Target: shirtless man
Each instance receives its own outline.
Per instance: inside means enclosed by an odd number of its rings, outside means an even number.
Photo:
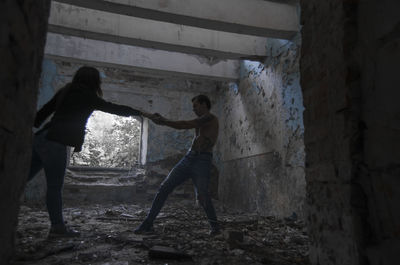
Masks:
[[[188,179],[191,178],[195,187],[196,197],[199,202],[205,211],[210,225],[210,235],[215,235],[220,232],[214,207],[208,191],[208,186],[210,178],[210,173],[212,158],[212,149],[218,137],[218,120],[216,116],[210,113],[211,104],[209,98],[204,95],[198,95],[192,99],[193,109],[198,118],[187,121],[173,121],[166,119],[158,114],[147,116],[157,124],[168,126],[177,129],[195,129],[195,136],[190,149],[186,155],[175,165],[161,185],[153,201],[152,206],[147,216],[140,226],[135,229],[134,233],[139,234],[150,232],[153,230],[153,222],[160,211],[170,193],[179,185]]]

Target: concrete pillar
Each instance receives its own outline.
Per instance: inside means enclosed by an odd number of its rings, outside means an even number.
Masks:
[[[24,187],[30,164],[31,151],[32,129],[36,106],[36,97],[44,48],[50,0],[27,0],[25,1],[0,1],[0,28],[0,56],[2,60],[0,67],[0,78],[1,82],[0,97],[0,210],[1,214],[0,223],[0,264],[7,264],[13,250],[15,229],[17,224],[17,219],[20,195]]]
[[[399,147],[400,110],[398,106],[399,92],[398,88],[400,52],[399,38],[400,34],[400,20],[398,14],[400,3],[395,0],[382,1],[309,0],[301,1],[302,11],[302,35],[301,82],[306,110],[304,115],[305,131],[307,196],[307,207],[310,241],[310,258],[312,264],[336,264],[345,265],[364,264],[385,265],[398,264],[398,251],[400,247],[399,225],[400,221],[398,206],[400,199],[399,164],[400,158]]]

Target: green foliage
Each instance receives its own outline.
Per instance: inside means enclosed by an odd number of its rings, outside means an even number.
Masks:
[[[81,152],[72,154],[71,165],[79,166],[83,166],[121,168],[130,168],[139,160],[139,151],[141,135],[141,122],[133,118],[129,118],[112,115],[100,112],[94,112],[89,120],[86,131],[85,142]]]

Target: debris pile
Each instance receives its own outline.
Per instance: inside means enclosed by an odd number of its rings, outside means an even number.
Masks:
[[[69,225],[81,232],[81,236],[77,238],[55,239],[46,239],[49,228],[48,216],[45,209],[26,205],[21,207],[16,242],[16,254],[11,264],[35,264],[39,265],[54,264],[111,264],[115,265],[142,264],[261,264],[287,265],[292,264],[308,264],[308,238],[303,222],[292,217],[283,219],[271,217],[264,217],[253,214],[237,213],[227,211],[216,203],[216,207],[222,231],[218,236],[208,236],[209,228],[203,209],[197,208],[193,200],[181,199],[169,199],[154,224],[155,232],[147,235],[134,235],[133,230],[144,218],[150,205],[147,201],[145,204],[96,205],[85,205],[69,207],[64,209],[65,217]]]

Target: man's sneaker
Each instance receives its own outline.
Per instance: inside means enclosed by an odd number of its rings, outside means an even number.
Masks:
[[[134,234],[148,234],[154,232],[154,230],[153,225],[145,222],[144,222],[134,230]]]
[[[216,236],[222,233],[221,232],[221,231],[219,227],[214,227],[210,229],[209,235],[212,236]]]
[[[52,225],[49,233],[48,238],[52,238],[69,237],[78,237],[80,236],[80,232],[68,227],[64,224],[60,224],[62,225]]]

